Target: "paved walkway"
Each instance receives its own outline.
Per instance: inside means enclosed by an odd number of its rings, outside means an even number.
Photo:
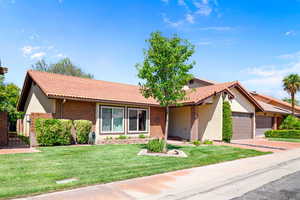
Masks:
[[[242,148],[257,149],[255,150],[263,151],[280,152],[282,151],[289,150],[297,148],[300,148],[300,143],[289,142],[277,141],[271,141],[265,138],[257,138],[257,139],[237,140],[233,140],[230,145]]]
[[[0,149],[0,154],[9,154],[24,153],[29,153],[40,152],[40,151],[34,148],[29,148],[25,147],[27,148],[11,147],[3,147],[1,148]]]
[[[300,149],[285,151],[278,153],[226,162],[217,164],[189,169],[172,172],[145,177],[110,183],[80,188],[72,190],[52,193],[33,197],[25,198],[35,200],[92,200],[125,200],[142,199],[146,200],[159,199],[169,200],[190,199],[212,199],[217,200],[229,199],[240,196],[245,193],[263,185],[264,184],[300,170]]]

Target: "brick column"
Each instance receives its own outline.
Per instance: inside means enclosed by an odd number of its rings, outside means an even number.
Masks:
[[[191,125],[190,134],[190,138],[191,142],[193,140],[197,140],[199,139],[198,132],[199,131],[198,126],[199,122],[199,118],[197,110],[195,106],[191,106]]]
[[[278,117],[276,116],[274,116],[272,122],[273,122],[272,127],[273,130],[277,130],[278,128]]]

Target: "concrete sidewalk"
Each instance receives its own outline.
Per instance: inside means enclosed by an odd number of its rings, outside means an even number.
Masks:
[[[146,200],[155,199],[179,200],[180,199],[211,199],[218,200],[229,199],[240,196],[245,193],[272,181],[276,180],[284,176],[300,170],[300,149],[296,149],[287,151],[256,157],[232,161],[218,164],[178,171],[157,175],[139,178],[106,184],[92,186],[66,191],[51,193],[33,197],[23,198],[24,199],[47,200],[53,199],[58,200],[77,200],[81,199],[90,200],[121,200],[142,199]]]

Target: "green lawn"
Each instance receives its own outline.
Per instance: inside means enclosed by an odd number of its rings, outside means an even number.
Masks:
[[[173,146],[173,148],[180,148],[188,154],[189,158],[175,158],[144,156],[137,156],[137,154],[143,146],[141,145],[103,145],[101,146],[72,146],[48,147],[38,148],[43,152],[39,153],[0,155],[0,198],[14,197],[40,193],[92,184],[109,182],[137,177],[151,175],[181,169],[194,167],[232,160],[248,157],[266,154],[258,151],[221,146],[177,147]],[[67,178],[77,178],[80,180],[72,183],[57,185],[55,181]]]
[[[299,143],[300,141],[300,139],[286,138],[269,138],[269,140],[274,141],[278,141],[291,142],[295,142]]]

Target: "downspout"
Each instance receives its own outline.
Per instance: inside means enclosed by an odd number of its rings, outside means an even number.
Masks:
[[[62,103],[60,105],[60,117],[62,120],[63,116],[63,105],[66,101],[66,99],[63,99]]]

